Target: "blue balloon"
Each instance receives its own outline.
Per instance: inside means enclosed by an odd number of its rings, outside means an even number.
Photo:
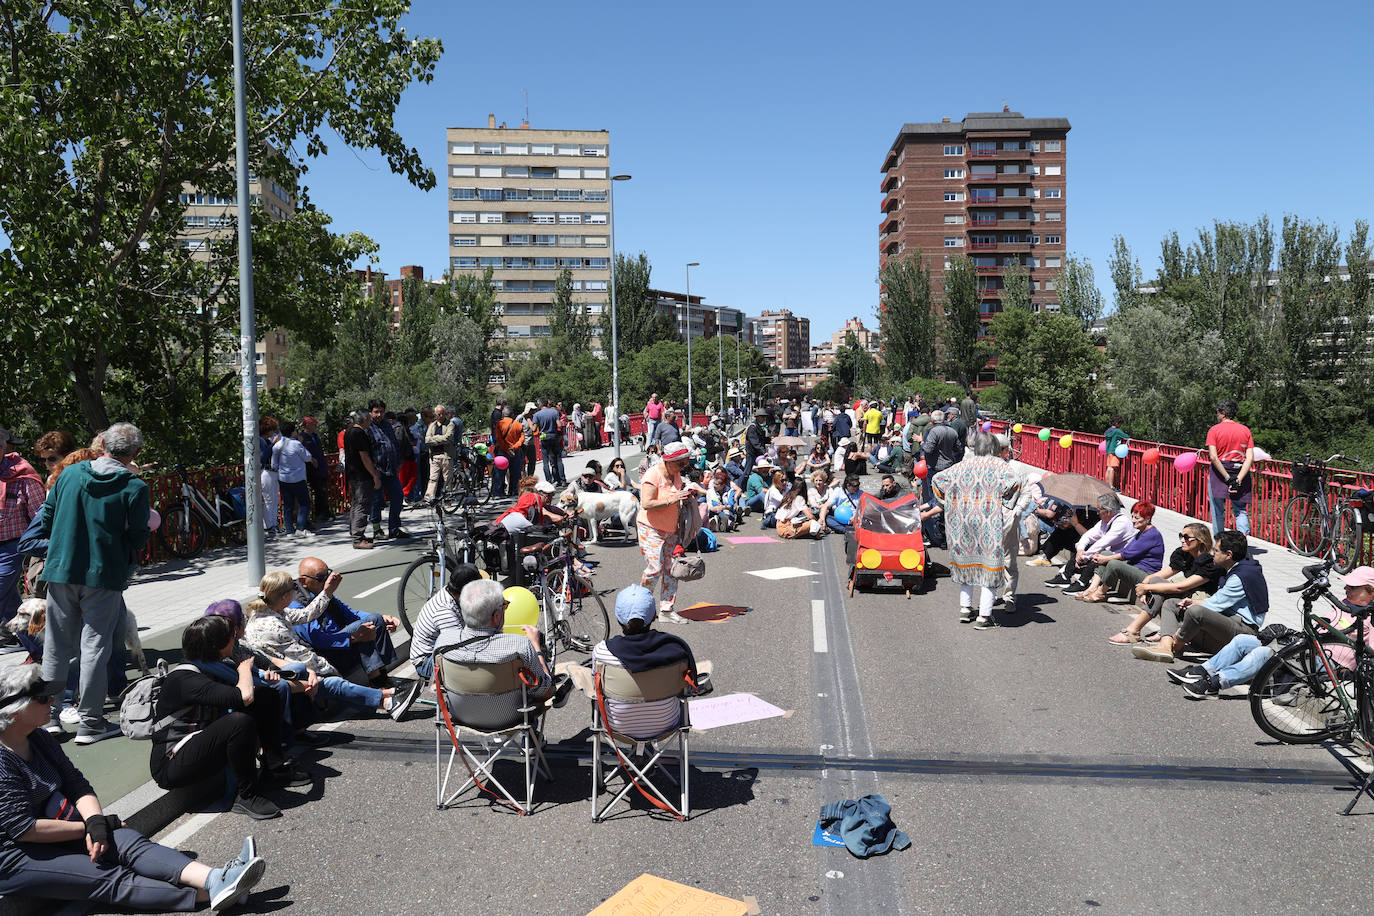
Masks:
[[[1114,452],[1115,456],[1121,459],[1123,459],[1127,457],[1129,453],[1129,448],[1125,443],[1118,445]]]
[[[837,521],[842,524],[849,524],[853,518],[855,511],[853,506],[848,503],[843,503],[834,510],[834,516]]]

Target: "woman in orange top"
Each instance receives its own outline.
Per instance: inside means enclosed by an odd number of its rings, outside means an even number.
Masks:
[[[678,542],[679,507],[685,502],[695,502],[697,494],[682,477],[682,472],[692,458],[692,449],[685,442],[672,442],[664,448],[663,461],[646,471],[640,481],[640,511],[637,524],[638,543],[646,564],[640,583],[651,592],[660,591],[659,618],[677,623],[687,623],[675,610],[677,581],[671,574],[672,559]]]

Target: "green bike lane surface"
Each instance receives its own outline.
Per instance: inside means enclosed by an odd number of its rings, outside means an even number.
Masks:
[[[541,781],[535,814],[524,818],[470,795],[454,809],[435,811],[435,727],[427,707],[400,724],[378,717],[341,723],[336,745],[306,753],[323,776],[312,789],[278,792],[286,816],[266,823],[226,814],[201,825],[183,817],[170,831],[212,863],[233,854],[245,832],[255,832],[270,868],[248,911],[356,912],[364,908],[406,913],[461,906],[467,912],[585,913],[644,871],[736,898],[755,897],[763,913],[1155,911],[1191,900],[1218,912],[1362,909],[1362,869],[1348,867],[1365,819],[1336,816],[1348,797],[1340,766],[1327,749],[1275,746],[1254,726],[1244,700],[1188,701],[1164,679],[1165,666],[1136,660],[1104,641],[1124,623],[1120,607],[1082,604],[1040,587],[1043,571],[1022,569],[1026,608],[1000,628],[982,633],[956,623],[956,589],[946,578],[909,600],[895,592],[841,596],[842,543],[827,540],[730,546],[708,556],[705,579],[680,585],[680,608],[699,601],[753,607],[730,620],[671,628],[714,664],[715,693],[751,692],[792,714],[693,735],[693,819],[672,823],[639,802],[601,825],[590,823],[589,703],[577,694],[546,722],[555,782]],[[809,844],[820,805],[870,791],[884,793],[913,848],[867,861]],[[599,591],[637,581],[642,564],[637,548],[611,540],[591,549]],[[397,557],[345,579],[344,599],[400,573]],[[780,566],[800,567],[819,575],[770,582],[747,573]],[[354,606],[391,613],[395,591],[376,594]],[[739,534],[760,534],[750,518]]]

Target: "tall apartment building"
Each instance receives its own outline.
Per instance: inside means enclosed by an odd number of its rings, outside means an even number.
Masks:
[[[765,361],[779,370],[806,368],[810,361],[810,322],[807,318],[796,316],[788,309],[762,311],[760,315],[748,319],[752,340],[761,350]]]
[[[491,266],[507,337],[518,341],[549,336],[548,318],[558,274],[565,268],[572,270],[574,302],[585,305],[595,326],[607,304],[610,272],[610,180],[608,131],[535,130],[526,123],[509,130],[489,115],[487,128],[448,128],[446,132],[449,203],[450,275],[479,274]]]
[[[860,318],[852,317],[824,343],[811,347],[811,365],[818,368],[828,368],[834,361],[835,353],[844,343],[849,334],[854,334],[858,345],[881,363],[881,342],[877,331],[866,327]]]
[[[237,214],[237,200],[234,196],[222,197],[206,193],[192,186],[185,186],[179,198],[186,207],[183,216],[183,226],[178,238],[180,245],[191,252],[195,259],[209,261],[212,243],[224,237],[235,225]],[[282,329],[271,329],[255,345],[257,383],[260,388],[274,388],[286,384],[284,362],[289,349],[288,335]],[[257,174],[249,173],[249,191],[252,202],[261,205],[270,220],[288,219],[295,211],[295,201],[288,191],[273,181],[262,182]]]
[[[880,269],[892,258],[919,247],[931,272],[933,296],[939,302],[947,263],[955,256],[969,256],[978,272],[981,309],[985,322],[1003,308],[1003,271],[1017,261],[1028,270],[1033,311],[1059,309],[1055,280],[1066,250],[1066,137],[1071,125],[1065,118],[1028,118],[1004,108],[1003,112],[967,114],[961,122],[905,123],[883,160],[881,188]],[[995,366],[979,377],[980,385],[995,382]]]
[[[738,336],[746,330],[744,313],[737,309],[704,305],[704,297],[695,295],[691,297],[690,319],[688,313],[686,294],[650,289],[647,294],[654,300],[657,310],[674,321],[680,339],[685,341],[689,333],[693,339],[712,338],[719,334],[732,337]]]

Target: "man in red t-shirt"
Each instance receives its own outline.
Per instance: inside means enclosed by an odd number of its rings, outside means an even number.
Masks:
[[[1249,535],[1248,507],[1252,493],[1251,473],[1254,457],[1254,441],[1249,428],[1235,420],[1237,405],[1233,399],[1223,399],[1216,404],[1217,423],[1209,430],[1206,441],[1210,465],[1209,482],[1209,498],[1214,536],[1225,529],[1226,502],[1230,500],[1235,518],[1235,528],[1243,534]]]

